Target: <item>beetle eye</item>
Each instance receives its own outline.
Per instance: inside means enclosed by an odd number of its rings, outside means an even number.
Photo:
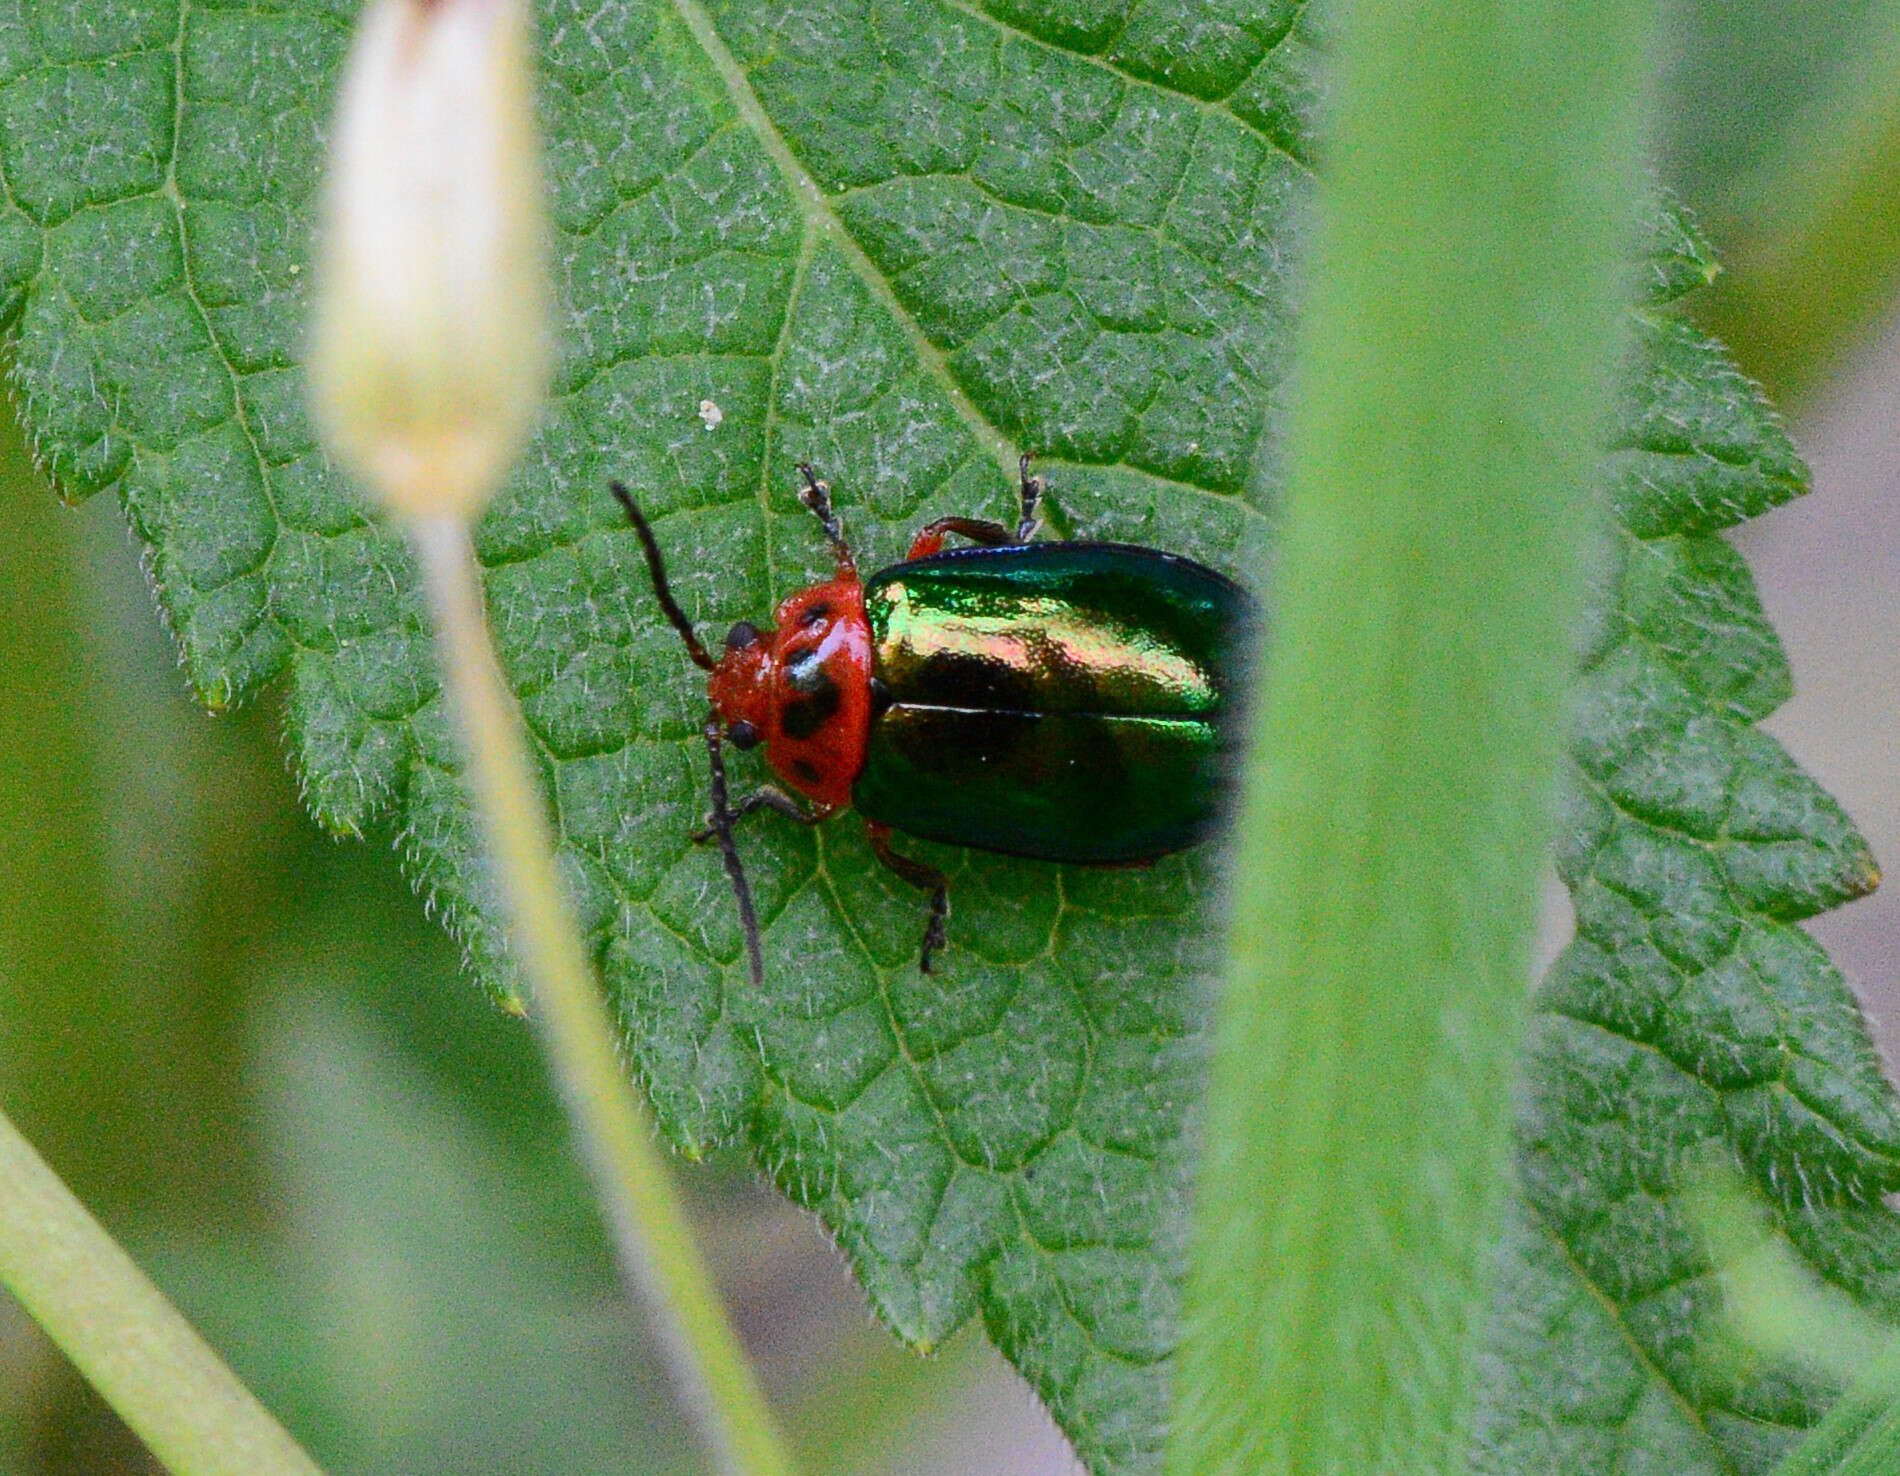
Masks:
[[[739,621],[732,626],[725,637],[725,648],[729,651],[747,648],[757,643],[760,637],[757,627],[747,621]]]
[[[758,731],[754,724],[745,720],[740,720],[731,724],[726,731],[728,739],[737,749],[746,750],[753,748],[759,741]]]

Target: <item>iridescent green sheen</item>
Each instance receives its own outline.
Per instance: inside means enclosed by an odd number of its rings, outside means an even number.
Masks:
[[[1235,708],[1254,639],[1255,603],[1238,585],[1190,560],[1149,549],[1113,544],[1044,543],[1018,547],[958,549],[890,567],[866,582],[865,599],[873,637],[873,674],[890,703],[872,723],[867,761],[852,793],[855,806],[869,818],[924,838],[1050,860],[1099,863],[1148,860],[1201,839],[1219,816],[1231,752],[1241,729]]]

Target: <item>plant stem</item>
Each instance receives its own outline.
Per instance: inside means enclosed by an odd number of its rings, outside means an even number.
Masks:
[[[1896,1343],[1836,1401],[1821,1424],[1787,1457],[1773,1469],[1772,1476],[1890,1476],[1900,1469],[1900,1343]]]
[[[1728,1160],[1714,1153],[1684,1167],[1685,1204],[1704,1241],[1720,1285],[1722,1302],[1738,1360],[1798,1366],[1820,1378],[1848,1385],[1823,1421],[1773,1469],[1772,1476],[1890,1476],[1900,1469],[1900,1339],[1843,1290],[1828,1283],[1800,1261],[1773,1222],[1771,1209]]]
[[[534,779],[521,721],[501,676],[483,615],[479,576],[467,529],[458,518],[418,518],[410,524],[436,626],[438,649],[467,750],[469,779],[511,915],[514,946],[534,993],[529,1005],[614,1236],[624,1276],[653,1312],[682,1399],[722,1468],[746,1476],[779,1476],[793,1469],[742,1348],[724,1313],[644,1111],[615,1048],[615,1034],[561,886],[540,791]]]
[[[1472,1344],[1506,1158],[1509,1089],[1521,1035],[1535,906],[1584,579],[1600,515],[1591,497],[1627,290],[1655,19],[1651,2],[1357,0],[1336,51],[1335,125],[1324,150],[1312,276],[1297,365],[1272,637],[1240,825],[1228,983],[1218,1016],[1170,1468],[1171,1473],[1449,1473],[1463,1469]]]
[[[183,1476],[316,1476],[319,1469],[92,1216],[5,1116],[0,1114],[0,1279],[168,1470]]]

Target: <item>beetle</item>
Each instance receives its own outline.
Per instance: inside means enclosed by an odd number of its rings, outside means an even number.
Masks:
[[[930,900],[919,965],[925,974],[946,942],[948,883],[942,871],[893,849],[892,833],[1055,862],[1138,867],[1205,838],[1217,822],[1241,725],[1239,709],[1259,608],[1243,587],[1192,559],[1147,547],[1111,542],[1033,541],[1044,483],[1021,458],[1018,524],[943,517],[918,530],[903,561],[861,578],[825,482],[804,462],[800,500],[818,518],[835,560],[833,577],[782,599],[768,628],[743,620],[731,626],[715,659],[672,594],[656,535],[627,487],[611,483],[640,541],[659,606],[707,677],[709,709],[702,728],[711,766],[711,811],[695,842],[717,841],[737,900],[754,984],[764,980],[757,918],[732,828],[760,809],[813,825],[852,805],[863,815],[876,858]],[[768,764],[795,795],[770,782],[731,803],[721,738],[742,750],[763,744]],[[969,545],[945,548],[953,534]]]

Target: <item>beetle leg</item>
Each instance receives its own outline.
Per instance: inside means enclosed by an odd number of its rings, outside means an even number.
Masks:
[[[802,824],[811,825],[819,823],[832,812],[827,809],[809,809],[775,786],[767,784],[759,787],[730,808],[725,818],[728,825],[732,825],[760,809],[770,809]],[[705,844],[717,835],[713,816],[709,815],[707,827],[691,834],[693,844]]]
[[[1037,510],[1046,486],[1043,479],[1030,473],[1031,456],[1027,452],[1020,459],[1019,519],[1015,530],[995,521],[953,517],[935,520],[918,531],[906,555],[907,559],[920,559],[941,551],[947,535],[955,533],[983,546],[1014,546],[1028,543],[1038,528]]]
[[[1046,486],[1043,478],[1030,474],[1032,455],[1026,451],[1021,457],[1019,465],[1020,516],[1015,539],[1016,543],[1029,543],[1038,527],[1037,509]]]
[[[913,887],[930,893],[930,909],[919,961],[920,972],[927,974],[934,972],[931,965],[933,953],[947,945],[947,923],[949,905],[947,877],[938,869],[895,852],[890,846],[891,828],[887,825],[867,820],[867,834],[874,852],[880,862]]]
[[[984,546],[1010,546],[1022,541],[1005,525],[993,521],[953,517],[947,517],[930,522],[915,535],[906,557],[910,559],[922,558],[941,551],[947,534],[956,533]]]
[[[833,551],[840,575],[855,574],[855,563],[844,537],[841,522],[832,505],[829,484],[818,478],[814,466],[808,462],[799,462],[797,468],[806,483],[798,495],[801,503],[818,517]]]

